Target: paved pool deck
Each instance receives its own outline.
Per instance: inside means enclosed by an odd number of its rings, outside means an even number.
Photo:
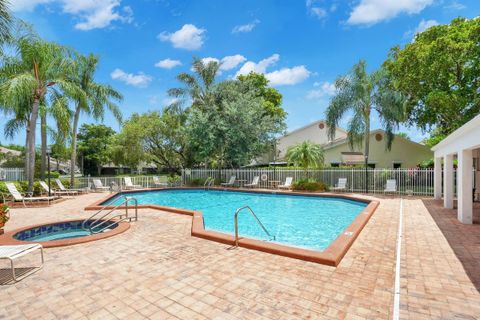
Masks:
[[[45,268],[17,283],[12,285],[7,262],[0,260],[0,319],[256,319],[391,319],[393,310],[396,248],[400,203],[400,198],[374,198],[380,200],[380,205],[337,268],[241,248],[233,249],[226,245],[190,236],[192,217],[143,208],[139,213],[139,220],[127,231],[111,238],[67,247],[45,249]],[[404,211],[400,282],[400,319],[477,319],[480,315],[480,224],[462,225],[456,220],[454,211],[442,208],[439,202],[426,199],[404,198],[403,203]],[[88,194],[64,201],[45,208],[12,209],[6,231],[29,225],[87,217],[93,213],[83,211],[84,207],[102,198],[106,194]],[[37,260],[37,255],[19,261],[26,266]]]

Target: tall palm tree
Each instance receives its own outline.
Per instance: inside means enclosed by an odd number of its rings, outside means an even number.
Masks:
[[[60,94],[59,92],[53,92],[52,103],[42,102],[40,106],[40,110],[41,142],[41,167],[40,178],[43,180],[45,176],[47,160],[47,136],[51,136],[56,142],[59,136],[67,137],[70,132],[70,124],[72,116],[68,104],[68,99]],[[54,120],[56,124],[56,128],[49,127],[47,123],[47,116],[51,116]],[[64,139],[62,140],[68,141],[68,139]]]
[[[0,71],[1,76],[0,91],[0,104],[5,108],[13,110],[22,106],[27,109],[25,113],[28,117],[27,131],[26,172],[29,192],[33,189],[35,165],[35,140],[36,126],[41,102],[47,99],[54,99],[65,94],[77,97],[77,99],[84,99],[81,90],[67,77],[72,69],[71,62],[68,58],[68,49],[57,44],[43,41],[37,37],[27,37],[16,40],[16,55],[6,60]]]
[[[8,6],[9,2],[6,0],[0,0],[0,45],[10,39],[10,28],[12,21],[11,17],[9,13]]]
[[[73,80],[85,95],[78,97],[81,98],[71,97],[75,103],[75,108],[73,116],[73,124],[71,134],[71,166],[70,170],[71,180],[71,184],[73,187],[76,162],[77,158],[77,134],[80,115],[83,112],[98,120],[103,120],[105,109],[109,110],[120,123],[122,120],[120,109],[115,102],[120,102],[123,98],[122,94],[109,85],[96,83],[94,77],[99,62],[99,58],[92,54],[86,56],[78,54],[75,59],[75,71],[73,75]]]
[[[298,167],[303,167],[306,177],[308,168],[318,168],[323,166],[324,160],[324,153],[323,148],[319,145],[307,140],[303,142],[299,143],[288,148],[286,155],[286,158],[289,164],[292,164]]]
[[[380,118],[380,122],[386,133],[386,149],[390,150],[394,137],[394,130],[398,129],[398,124],[405,120],[405,99],[401,94],[390,87],[388,79],[388,75],[383,68],[369,75],[366,70],[366,61],[360,60],[351,70],[348,74],[337,78],[335,82],[336,94],[331,100],[326,112],[327,124],[329,128],[329,137],[333,140],[338,123],[346,114],[351,113],[352,117],[347,128],[348,133],[347,137],[350,146],[353,150],[355,144],[364,144],[364,151],[366,174],[366,181],[368,181],[368,171],[369,143],[372,111],[376,111]],[[368,193],[368,186],[366,190]]]
[[[207,108],[215,106],[216,98],[214,91],[216,77],[218,73],[220,65],[218,62],[214,61],[204,62],[204,60],[195,57],[192,64],[192,68],[195,74],[183,73],[178,74],[176,79],[185,85],[181,88],[173,88],[168,91],[169,96],[178,99],[170,105],[170,109],[175,108],[179,108],[182,103],[186,99],[191,99],[192,107]]]

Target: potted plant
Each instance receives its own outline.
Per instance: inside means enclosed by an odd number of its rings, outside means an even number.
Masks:
[[[9,219],[9,212],[10,208],[7,205],[3,204],[1,205],[0,206],[0,234],[3,234],[4,232],[3,228],[6,223]]]

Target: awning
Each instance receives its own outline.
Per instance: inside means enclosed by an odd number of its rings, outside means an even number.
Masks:
[[[343,164],[362,164],[365,162],[365,158],[363,154],[364,153],[359,152],[342,152],[341,155]]]

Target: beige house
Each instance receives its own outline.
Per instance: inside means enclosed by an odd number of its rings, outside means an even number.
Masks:
[[[320,120],[288,133],[277,140],[277,153],[276,162],[285,162],[285,156],[289,147],[298,143],[308,140],[318,144],[322,145],[325,151],[325,166],[331,166],[364,164],[363,146],[356,145],[352,151],[347,140],[347,133],[344,129],[336,128],[336,133],[333,140],[328,139],[328,128],[324,120]],[[433,152],[426,146],[412,141],[399,136],[395,137],[390,151],[386,151],[385,136],[384,130],[373,130],[370,135],[369,166],[376,168],[409,168],[416,167],[420,162],[433,158]]]

